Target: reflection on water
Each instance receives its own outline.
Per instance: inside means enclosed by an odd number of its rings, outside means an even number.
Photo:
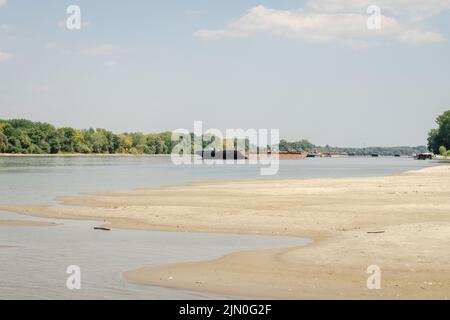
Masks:
[[[62,299],[166,299],[227,298],[223,296],[147,286],[132,285],[122,279],[121,272],[145,265],[156,265],[186,261],[208,260],[236,251],[304,245],[308,240],[297,238],[162,232],[115,230],[107,232],[93,230],[94,222],[63,221],[64,225],[49,227],[20,227],[0,226],[0,298],[35,299],[57,298]],[[185,183],[195,181],[228,179],[341,177],[383,175],[430,166],[430,162],[399,158],[337,158],[309,159],[301,161],[282,161],[279,174],[272,177],[260,177],[258,166],[241,165],[225,166],[174,166],[166,157],[45,157],[39,158],[17,157],[0,157],[0,203],[11,203],[50,204],[56,196],[93,191],[109,191]],[[80,265],[82,273],[82,290],[66,290],[66,268],[70,265]],[[0,219],[36,219],[8,213],[0,213]]]

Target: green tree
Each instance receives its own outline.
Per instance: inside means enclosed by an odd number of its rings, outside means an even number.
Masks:
[[[5,134],[1,131],[0,132],[0,153],[4,153],[7,152],[8,148],[8,139]]]
[[[164,141],[164,145],[163,148],[162,153],[166,154],[170,154],[171,153],[174,146],[174,142],[172,140],[172,132],[167,131],[159,134],[161,139]]]
[[[444,146],[446,149],[450,149],[450,109],[441,115],[437,117],[436,121],[438,128],[433,129],[429,132],[428,141],[428,149],[438,154],[440,146]]]
[[[13,136],[12,136],[8,138],[8,145],[7,152],[10,153],[23,153],[23,150],[21,146],[20,141],[19,139]]]
[[[132,140],[132,145],[133,149],[132,153],[143,153],[147,145],[147,140],[144,134],[143,134],[139,132],[134,132],[136,133],[131,133],[130,136]]]
[[[92,151],[95,153],[107,153],[109,150],[109,145],[108,140],[103,129],[97,129],[92,135]]]
[[[163,153],[165,144],[164,140],[157,134],[148,134],[146,137],[147,142],[146,142],[148,149],[147,148],[147,153],[154,154],[158,154]]]
[[[64,152],[68,152],[70,153],[74,152],[74,146],[75,130],[76,129],[64,127],[66,128],[61,128],[57,129],[58,137],[60,144],[60,151]]]
[[[47,138],[47,141],[49,145],[50,149],[50,153],[54,154],[59,152],[61,147],[60,146],[60,139],[58,134],[56,130],[51,132],[50,132]]]
[[[310,151],[316,148],[316,146],[307,140],[304,139],[302,140],[291,142],[289,142],[285,140],[280,140],[279,146],[279,150],[282,151],[287,152],[285,151],[293,152],[293,151],[297,152],[306,151]]]
[[[130,149],[133,145],[133,141],[131,137],[127,134],[121,134],[118,136],[119,140],[119,147],[118,152],[123,153],[128,153]]]

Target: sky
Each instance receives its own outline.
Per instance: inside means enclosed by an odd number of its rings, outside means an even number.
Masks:
[[[349,146],[389,146],[426,144],[427,133],[435,124],[435,118],[450,107],[450,0],[311,0],[299,1],[195,0],[191,1],[43,0],[0,0],[0,119],[22,118],[78,128],[99,127],[118,132],[141,131],[146,133],[185,128],[192,131],[194,120],[202,120],[205,128],[244,128],[279,129],[281,137],[289,140],[306,139],[318,145]],[[81,30],[69,30],[66,25],[68,5],[78,5],[81,11]],[[366,9],[374,4],[376,11]]]

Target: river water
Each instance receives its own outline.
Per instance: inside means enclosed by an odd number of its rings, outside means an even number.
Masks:
[[[299,246],[307,244],[311,240],[298,238],[218,234],[115,230],[107,232],[93,230],[94,222],[31,218],[0,211],[0,219],[9,219],[53,221],[61,225],[45,227],[0,226],[0,299],[171,299],[238,298],[212,294],[130,284],[122,278],[122,272],[146,265],[150,266],[187,261],[209,260],[231,252],[257,249]],[[279,173],[275,176],[259,176],[260,168],[256,165],[186,166],[174,166],[168,157],[0,157],[0,204],[54,204],[55,196],[72,195],[82,192],[127,190],[137,188],[179,184],[198,181],[233,179],[311,178],[371,176],[386,175],[433,165],[426,161],[415,161],[409,158],[320,158],[297,161],[281,161]],[[69,290],[66,286],[66,268],[72,264],[81,268],[81,290]]]

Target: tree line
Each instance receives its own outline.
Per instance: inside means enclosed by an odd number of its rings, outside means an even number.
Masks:
[[[349,154],[359,156],[364,156],[374,154],[385,156],[404,155],[409,155],[427,152],[427,146],[418,146],[412,147],[408,146],[388,147],[371,147],[357,148],[345,147],[321,146],[315,145],[307,140],[304,139],[299,141],[289,142],[285,140],[281,140],[279,146],[279,150],[283,152],[303,152],[301,151],[335,154]]]
[[[172,135],[170,131],[159,133],[144,134],[140,132],[136,132],[116,134],[105,129],[93,128],[81,130],[68,127],[57,128],[51,124],[23,119],[0,120],[0,153],[35,154],[82,153],[87,154],[91,153],[106,154],[170,154],[177,142],[171,140]],[[398,154],[405,155],[426,152],[427,146],[407,147],[380,147],[358,148],[343,148],[327,146],[317,146],[305,139],[297,141],[280,140],[279,150],[283,152],[310,152],[333,153],[346,153],[358,155],[367,155],[375,153],[382,155],[393,155]],[[438,118],[439,128],[431,130],[429,140],[429,149],[438,154],[441,145],[450,150],[450,140],[448,131],[450,127],[450,111],[448,111]],[[203,138],[203,148],[211,141],[211,137]],[[249,142],[246,138],[245,149],[249,151]],[[191,140],[194,141],[193,136],[191,132]],[[272,149],[269,145],[267,149]]]
[[[10,120],[0,120],[0,153],[39,154],[76,153],[106,153],[113,154],[117,153],[132,154],[169,154],[174,146],[171,140],[171,132],[144,134],[139,132],[116,134],[105,129],[89,129],[81,130],[68,127],[58,128],[50,124],[22,119],[14,119]]]

